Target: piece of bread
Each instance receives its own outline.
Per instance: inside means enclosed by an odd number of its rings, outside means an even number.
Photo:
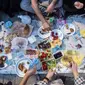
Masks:
[[[20,63],[18,67],[19,69],[20,70],[24,73],[28,72],[26,71],[28,70],[24,67],[24,63]]]
[[[20,63],[18,67],[19,69],[19,70],[23,71],[24,65],[23,67],[24,64],[22,62],[21,65]]]
[[[26,37],[30,32],[30,28],[26,23],[26,25],[23,31],[23,33]]]

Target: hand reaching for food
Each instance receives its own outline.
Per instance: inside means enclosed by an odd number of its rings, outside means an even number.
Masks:
[[[51,29],[50,25],[46,22],[44,24],[43,22],[43,27],[42,31],[47,32],[45,31],[50,31]]]

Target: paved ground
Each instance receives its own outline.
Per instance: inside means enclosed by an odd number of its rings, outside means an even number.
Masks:
[[[12,85],[19,85],[20,81],[21,83],[22,78],[21,78],[16,75],[0,75],[0,83],[3,83],[4,84],[8,82],[9,81],[13,82],[12,83]],[[32,85],[32,82],[33,84],[36,80],[36,76],[32,76],[28,81],[26,85]],[[74,85],[73,82],[72,78],[66,78],[66,80],[65,85]],[[43,75],[42,79],[44,77]]]

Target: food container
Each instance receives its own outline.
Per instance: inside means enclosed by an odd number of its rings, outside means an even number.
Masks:
[[[43,40],[45,41],[40,41],[42,42],[38,43],[38,49],[41,50],[45,51],[46,50],[50,50],[51,49],[51,45],[49,41],[47,40]]]
[[[18,37],[17,37],[13,39],[11,43],[12,45],[11,49],[12,48],[13,49],[18,49],[23,50],[21,49],[25,50],[27,48],[28,42],[26,38]]]
[[[43,51],[45,52],[41,52],[39,56],[40,61],[42,66],[42,70],[46,71],[47,70],[52,69],[56,67],[56,61],[52,55],[51,52],[47,52]]]

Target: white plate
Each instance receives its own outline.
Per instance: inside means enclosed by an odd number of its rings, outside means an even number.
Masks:
[[[63,38],[63,33],[59,30],[58,29],[55,29],[51,31],[55,33],[53,34],[58,33],[58,36],[61,41]],[[52,36],[49,38],[52,39]]]
[[[75,32],[75,26],[73,24],[69,23],[67,23],[68,25],[68,29],[66,28],[66,24],[62,26],[62,28],[61,29],[64,35],[69,35],[69,36],[74,34]],[[74,32],[70,32],[70,28],[73,28]],[[69,33],[71,34],[68,34]]]
[[[50,36],[51,32],[50,30],[48,33],[43,34],[39,33],[42,31],[43,26],[39,28],[38,31],[38,36],[42,38],[48,38]]]
[[[26,65],[24,65],[28,70],[29,68],[29,66],[31,62],[32,61],[28,58],[23,58],[19,60],[16,65],[16,72],[19,77],[24,77],[25,73],[24,74],[21,70],[20,71],[18,67],[20,63],[24,63]],[[28,65],[27,63],[28,61],[29,63]]]

